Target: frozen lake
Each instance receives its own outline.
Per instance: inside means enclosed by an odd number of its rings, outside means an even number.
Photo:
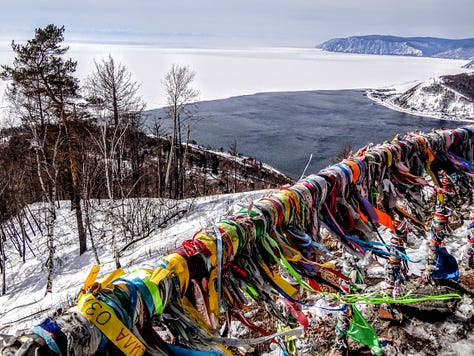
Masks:
[[[123,64],[132,74],[134,79],[141,84],[140,93],[147,104],[148,110],[166,105],[162,80],[172,64],[188,65],[196,73],[195,86],[201,93],[200,100],[212,100],[261,92],[375,88],[426,79],[435,76],[458,73],[467,61],[426,58],[348,54],[327,52],[312,48],[166,48],[154,46],[138,45],[78,43],[69,43],[68,57],[78,61],[77,76],[82,80],[94,71],[94,61],[104,59],[110,54],[118,62]],[[13,55],[9,41],[2,40],[0,44],[0,64],[12,64]],[[6,85],[1,81],[0,88],[1,93]]]

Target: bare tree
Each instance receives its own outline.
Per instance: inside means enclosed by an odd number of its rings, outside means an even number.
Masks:
[[[143,100],[138,94],[140,86],[137,82],[133,81],[131,73],[121,64],[116,64],[112,56],[109,55],[106,61],[104,58],[101,62],[95,62],[95,72],[87,79],[86,86],[88,90],[88,99],[95,107],[104,111],[105,118],[116,127],[125,123],[135,116],[141,114],[145,107]]]
[[[138,94],[139,84],[133,80],[131,73],[121,64],[117,65],[110,55],[109,58],[95,63],[95,72],[86,80],[86,97],[89,104],[92,109],[91,114],[97,119],[100,135],[92,137],[100,153],[105,177],[107,194],[109,199],[107,213],[111,220],[123,212],[120,201],[128,197],[132,190],[136,189],[140,179],[139,166],[139,149],[140,145],[138,135],[140,129],[142,113],[145,107],[143,100]],[[124,184],[125,167],[123,167],[126,155],[131,162],[132,182],[126,189]],[[112,244],[116,258],[116,266],[120,267],[116,238],[116,224],[112,224]]]
[[[81,169],[83,178],[82,183],[83,187],[82,190],[84,195],[83,199],[84,219],[86,229],[89,235],[89,238],[96,263],[100,266],[100,261],[97,250],[95,237],[93,231],[93,223],[91,215],[91,203],[92,197],[95,192],[98,192],[100,197],[100,185],[102,181],[103,172],[98,162],[97,153],[96,149],[90,140],[84,139],[81,150],[87,158],[82,160],[82,165]]]
[[[155,178],[156,186],[157,197],[162,197],[164,193],[163,188],[164,185],[162,181],[163,179],[163,169],[166,164],[166,160],[163,157],[163,140],[159,137],[164,136],[162,132],[161,124],[159,122],[161,118],[154,118],[153,123],[152,130],[152,134],[157,140],[158,145],[157,146],[156,157],[157,155],[157,167],[154,175],[156,179]]]
[[[199,93],[192,85],[196,74],[187,66],[182,66],[173,64],[163,80],[167,98],[167,115],[173,122],[173,130],[171,140],[171,146],[165,178],[165,185],[169,185],[171,193],[171,180],[172,168],[175,183],[174,192],[174,197],[176,198],[182,195],[182,184],[180,184],[183,178],[183,159],[184,155],[181,154],[182,150],[182,138],[181,129],[182,123],[191,118],[193,109],[193,103],[197,100]]]
[[[35,153],[37,177],[40,185],[43,199],[44,224],[47,244],[48,254],[46,261],[46,265],[48,273],[46,288],[45,294],[51,292],[53,284],[55,251],[54,231],[56,216],[57,183],[60,167],[59,161],[60,159],[60,147],[64,144],[65,134],[59,125],[57,130],[48,130],[52,127],[48,124],[43,127],[36,125],[34,121],[26,121],[25,124],[33,136],[32,147]]]
[[[7,257],[5,251],[5,245],[6,237],[3,228],[1,228],[0,233],[1,233],[0,238],[0,270],[2,274],[2,280],[1,295],[7,294],[6,293],[7,288],[6,283],[6,265]],[[7,188],[10,184],[10,178],[5,176],[1,178],[0,185],[0,197],[3,198],[3,195]]]
[[[108,59],[100,62],[95,62],[95,72],[86,80],[86,98],[93,111],[92,115],[98,120],[101,131],[101,138],[96,140],[102,155],[109,199],[113,199],[117,192],[115,188],[120,189],[123,169],[124,142],[127,137],[136,138],[135,133],[139,130],[141,117],[145,106],[143,100],[138,94],[139,84],[133,80],[130,72],[121,64],[116,64],[113,58],[109,55]],[[129,154],[132,158],[137,155]],[[131,146],[137,147],[136,143]]]
[[[56,208],[55,203],[57,196],[57,192],[56,185],[59,169],[57,161],[57,157],[59,152],[58,148],[61,143],[62,135],[58,133],[52,152],[52,157],[48,159],[46,155],[44,141],[35,148],[37,163],[38,175],[46,203],[46,224],[45,222],[48,251],[48,257],[46,263],[48,271],[48,275],[46,289],[46,294],[52,291],[54,268],[55,247],[54,234],[54,227],[56,216]],[[49,188],[42,175],[45,174],[49,183]]]
[[[5,253],[5,245],[9,242],[16,248],[21,258],[26,261],[27,253],[30,248],[30,240],[25,225],[30,223],[29,219],[26,215],[26,204],[33,199],[41,199],[42,195],[37,194],[35,181],[31,179],[32,173],[32,164],[29,145],[25,141],[26,135],[15,135],[14,130],[9,140],[0,145],[0,190],[0,270],[3,276],[3,281],[2,290],[6,292],[6,266],[5,262],[7,257],[11,257],[9,253]],[[32,195],[28,197],[28,192]]]

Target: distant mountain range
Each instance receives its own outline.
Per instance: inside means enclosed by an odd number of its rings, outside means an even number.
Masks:
[[[315,47],[328,51],[366,54],[391,55],[430,57],[456,59],[474,59],[474,38],[464,39],[449,39],[429,37],[402,37],[383,35],[370,35],[366,36],[355,36],[343,38],[337,38],[329,40]]]
[[[396,110],[413,114],[452,120],[474,120],[474,72],[469,73],[462,73],[455,75],[448,75],[430,79],[408,88],[377,89],[368,92],[368,97],[384,105]]]

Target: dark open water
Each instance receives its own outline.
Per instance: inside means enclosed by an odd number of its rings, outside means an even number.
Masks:
[[[191,128],[191,138],[201,145],[228,151],[231,144],[236,140],[238,152],[262,161],[295,178],[300,177],[311,154],[314,156],[306,174],[316,173],[323,168],[335,162],[334,158],[344,145],[349,145],[355,151],[369,143],[377,144],[393,138],[397,133],[402,134],[416,130],[429,131],[434,128],[451,128],[463,126],[462,122],[439,120],[400,113],[375,103],[366,97],[364,90],[339,90],[335,91],[316,91],[265,93],[199,103],[195,117],[200,118]],[[165,117],[161,109],[148,112],[153,117]],[[169,125],[169,120],[160,120],[164,126]]]

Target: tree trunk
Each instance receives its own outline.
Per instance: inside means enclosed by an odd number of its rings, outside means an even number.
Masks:
[[[117,233],[117,220],[116,216],[117,204],[116,200],[112,200],[112,206],[108,211],[108,219],[112,224],[111,228],[112,232],[112,247],[116,269],[117,269],[121,268],[120,257],[120,253],[118,249],[116,237]]]
[[[2,280],[1,295],[5,295],[6,293],[6,262],[5,264],[6,258],[4,244],[5,235],[3,231],[3,229],[1,229],[2,235],[1,233],[0,240],[0,269],[2,273]]]
[[[53,281],[54,273],[54,262],[55,254],[54,233],[55,211],[54,200],[51,200],[48,204],[46,222],[47,239],[48,255],[46,264],[48,272],[46,288],[45,295],[52,292]]]
[[[171,188],[172,184],[170,178],[171,174],[171,170],[175,156],[175,136],[173,133],[172,139],[170,145],[170,150],[168,158],[167,167],[165,177],[165,187],[166,185],[169,189],[169,193],[171,198],[171,192],[172,192]]]
[[[89,197],[88,195],[86,200],[85,198],[84,204],[85,222],[85,223],[89,233],[89,237],[91,242],[92,252],[93,250],[95,260],[98,265],[100,265],[100,261],[99,258],[95,244],[94,239],[92,228],[92,225],[90,219],[90,211],[89,206],[90,202]]]
[[[162,182],[163,178],[163,159],[162,157],[163,151],[161,142],[159,147],[158,154],[158,165],[157,184],[157,188],[158,196],[156,197],[163,197],[164,192],[163,191],[163,186]]]
[[[68,147],[68,152],[70,164],[72,184],[72,195],[71,208],[75,210],[76,219],[79,242],[79,254],[82,255],[87,249],[87,239],[84,227],[82,210],[81,203],[81,193],[79,181],[79,173],[78,162],[72,140],[72,134],[68,124],[68,122],[64,108],[61,108],[61,120],[64,126],[65,130]]]
[[[23,261],[25,264],[26,260],[26,252],[27,238],[25,228],[23,222],[21,218],[21,212],[19,212],[17,216],[17,220],[19,227],[22,240],[22,247]]]
[[[110,176],[111,174],[109,171],[109,163],[110,159],[108,155],[107,138],[107,125],[103,125],[102,138],[103,152],[103,156],[104,168],[106,185],[108,197],[108,199],[113,199],[114,195],[113,193],[114,191],[112,184],[112,180]]]
[[[189,149],[190,133],[190,127],[188,124],[187,128],[187,132],[186,141],[184,152],[180,166],[180,193],[179,198],[183,199],[186,193],[186,189],[185,185],[186,179],[185,180],[186,173],[187,161]]]
[[[82,210],[81,201],[81,196],[78,190],[77,185],[74,189],[74,194],[73,207],[75,211],[77,226],[79,241],[79,254],[82,255],[87,249],[87,239],[84,227]]]

